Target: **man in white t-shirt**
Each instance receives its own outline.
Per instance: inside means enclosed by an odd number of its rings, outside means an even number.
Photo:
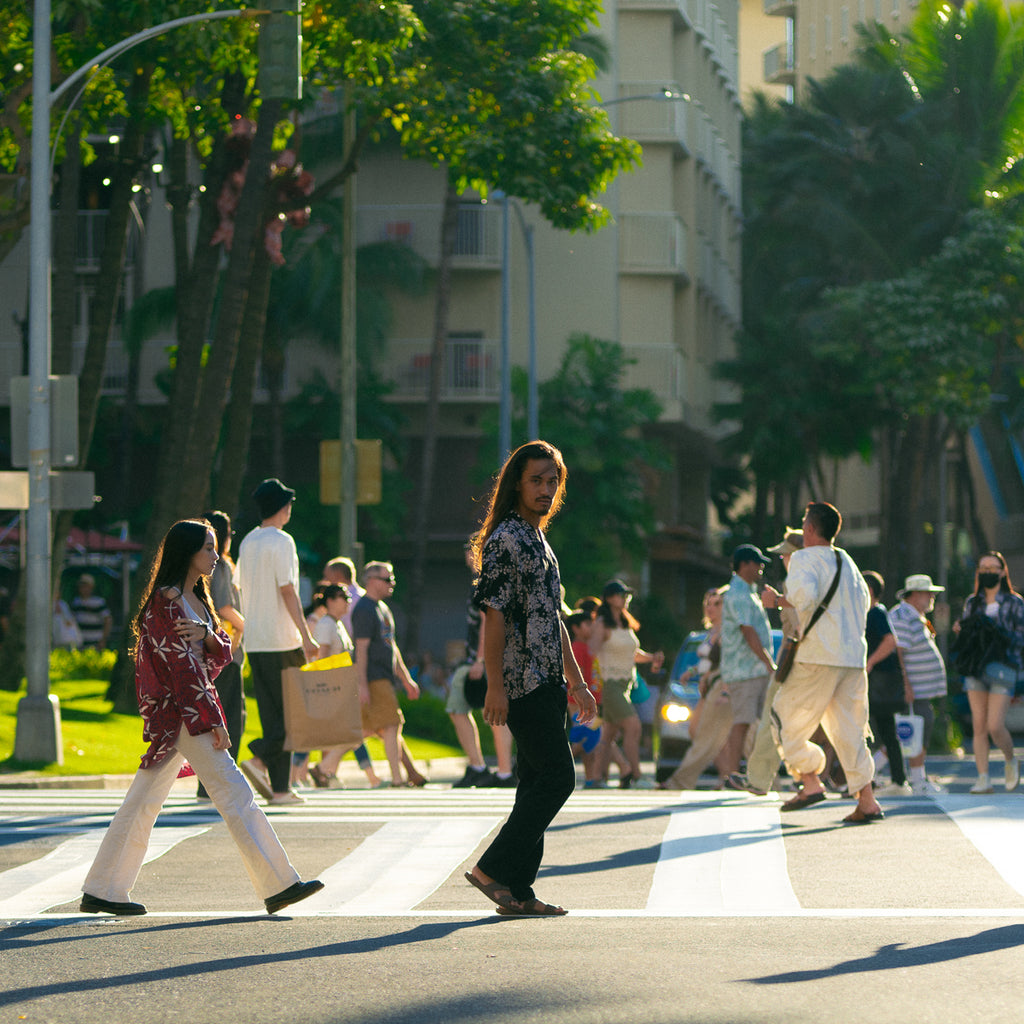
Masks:
[[[801,792],[782,806],[783,811],[802,810],[826,799],[820,776],[827,762],[823,750],[809,739],[820,722],[835,749],[846,776],[850,795],[857,799],[857,808],[842,820],[849,824],[865,824],[881,820],[884,816],[873,794],[874,763],[865,739],[868,717],[868,682],[866,670],[866,615],[871,602],[868,587],[855,563],[846,552],[833,545],[843,522],[837,508],[823,501],[808,504],[802,527],[803,548],[792,553],[787,573],[784,596],[774,591],[774,606],[795,608],[799,615],[802,638],[790,673],[774,698],[773,711],[779,724],[784,760],[797,773]],[[817,622],[809,629],[810,621],[829,593],[834,579],[838,584]]]
[[[290,519],[295,492],[275,478],[264,480],[253,493],[262,522],[243,539],[239,549],[236,578],[246,624],[246,647],[263,735],[249,744],[254,757],[239,764],[256,790],[273,804],[296,804],[304,801],[289,789],[290,755],[284,748],[285,735],[281,672],[288,667],[301,665],[315,656],[318,646],[310,634],[299,599],[299,565],[294,539],[282,529]]]

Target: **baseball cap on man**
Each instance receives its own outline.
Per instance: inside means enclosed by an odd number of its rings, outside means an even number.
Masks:
[[[276,477],[263,480],[254,491],[252,495],[256,502],[262,519],[269,518],[295,499],[296,493],[293,489],[287,487]]]
[[[733,552],[732,561],[734,568],[745,562],[758,562],[766,566],[771,564],[771,559],[766,556],[759,548],[751,544],[744,544],[737,547]]]
[[[925,574],[915,574],[906,577],[904,587],[897,593],[897,597],[901,599],[906,594],[917,592],[922,592],[939,593],[944,592],[945,588],[941,586],[934,585],[930,576]]]

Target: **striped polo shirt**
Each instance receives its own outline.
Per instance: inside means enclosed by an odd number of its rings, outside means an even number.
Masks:
[[[890,620],[908,680],[911,685],[915,699],[924,699],[943,696],[947,693],[947,683],[945,665],[937,646],[929,623],[914,607],[904,600],[890,610]]]

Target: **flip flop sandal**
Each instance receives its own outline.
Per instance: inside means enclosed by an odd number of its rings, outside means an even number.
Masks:
[[[548,904],[535,898],[521,904],[517,909],[507,909],[499,906],[497,913],[503,916],[530,916],[551,917],[568,915],[568,911],[561,907]]]
[[[826,793],[822,791],[805,795],[799,795],[782,804],[780,811],[787,812],[801,810],[809,807],[826,800]]]
[[[499,882],[486,883],[477,878],[469,872],[465,872],[464,876],[468,882],[480,891],[500,908],[510,911],[517,911],[521,905],[512,897],[511,892],[507,886]]]
[[[844,824],[860,825],[873,823],[884,819],[884,812],[880,810],[876,812],[864,812],[858,807],[849,815],[842,819]]]

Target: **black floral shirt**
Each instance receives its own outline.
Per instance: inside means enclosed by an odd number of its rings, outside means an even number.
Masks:
[[[505,644],[503,670],[504,689],[509,701],[523,697],[542,685],[565,686],[560,618],[561,596],[558,563],[553,551],[540,531],[512,512],[498,525],[485,544],[482,554],[482,567],[475,598],[480,605],[502,612],[505,625]]]

